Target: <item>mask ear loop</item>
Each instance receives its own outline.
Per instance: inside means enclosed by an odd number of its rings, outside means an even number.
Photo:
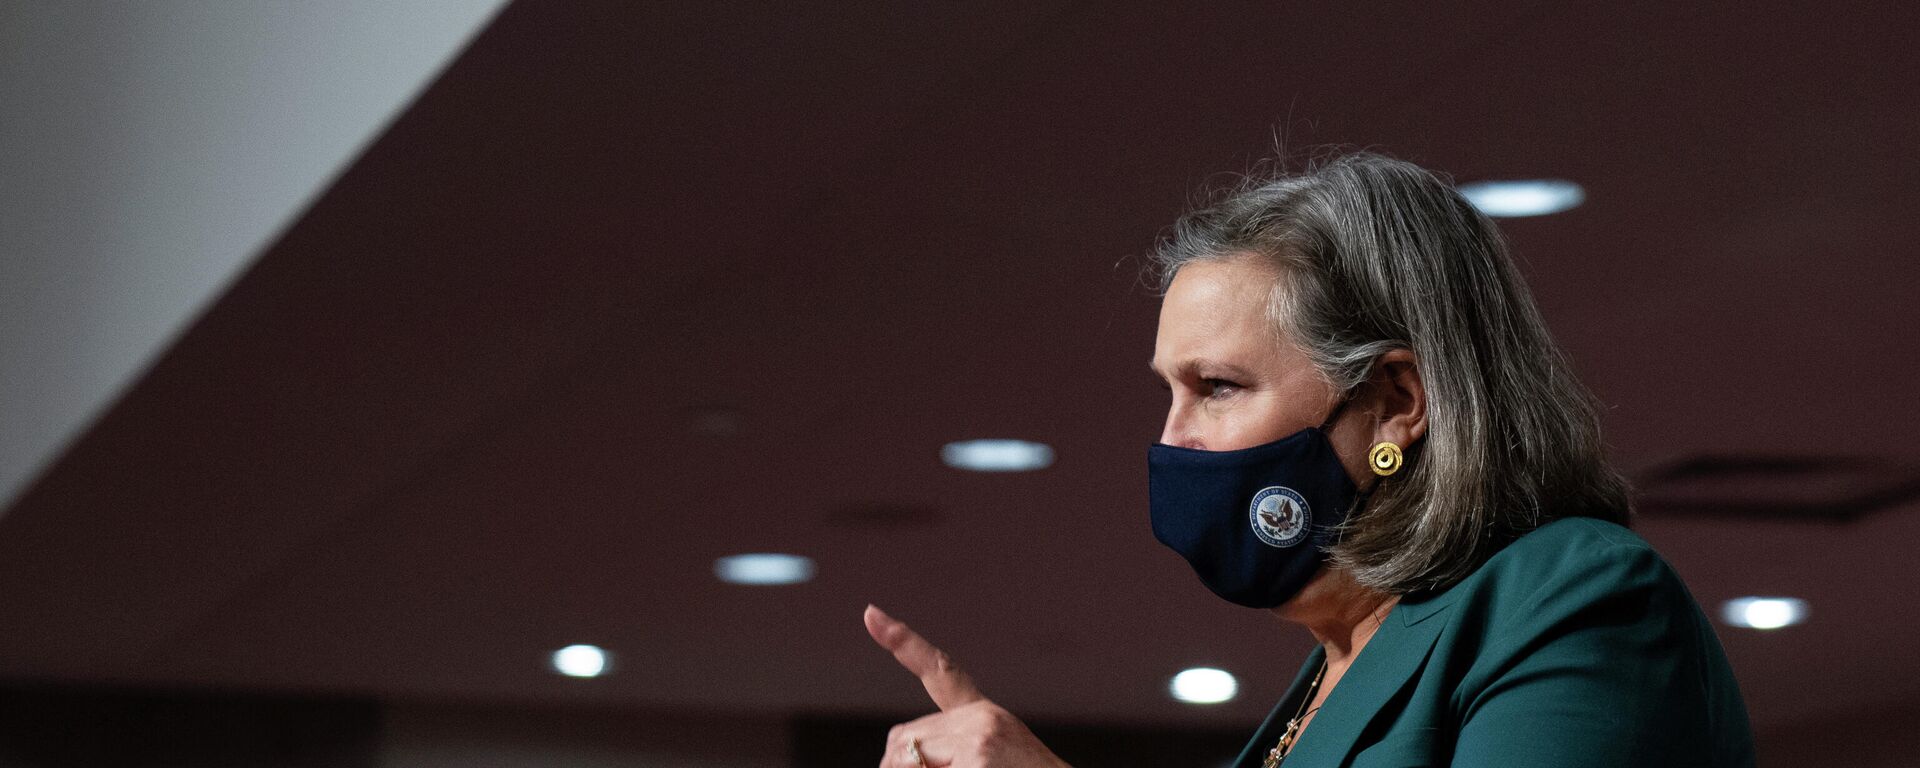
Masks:
[[[1352,402],[1354,398],[1350,392],[1342,396],[1323,422],[1317,429],[1322,433],[1330,438],[1332,425]],[[1361,503],[1376,489],[1384,477],[1376,475],[1373,481],[1363,490],[1358,493],[1358,497]]]
[[[1338,402],[1329,413],[1321,425],[1317,428],[1320,432],[1330,434],[1330,429],[1332,425],[1352,401],[1352,394],[1343,394]]]
[[[1366,487],[1357,491],[1353,504],[1346,512],[1345,520],[1351,521],[1355,513],[1365,507],[1366,503],[1385,477],[1376,475]],[[1353,400],[1351,393],[1343,394],[1338,403],[1330,412],[1318,430],[1330,438],[1330,430],[1332,425]],[[1341,539],[1345,529],[1345,524],[1336,529],[1335,544]],[[1327,443],[1331,448],[1331,439]]]

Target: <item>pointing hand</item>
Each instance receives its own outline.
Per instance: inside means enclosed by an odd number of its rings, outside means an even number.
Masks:
[[[1067,768],[1016,718],[987,699],[950,657],[904,624],[870,604],[863,615],[867,631],[880,646],[889,651],[904,668],[918,678],[939,712],[893,727],[880,766],[890,768]]]

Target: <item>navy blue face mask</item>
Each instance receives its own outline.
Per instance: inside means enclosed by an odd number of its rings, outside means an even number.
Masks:
[[[1235,451],[1204,451],[1154,443],[1148,451],[1151,524],[1156,538],[1185,558],[1205,585],[1221,598],[1251,608],[1273,608],[1296,596],[1317,571],[1356,500],[1357,490],[1328,440],[1324,426],[1308,428],[1271,443]],[[1344,404],[1327,417],[1329,425]]]

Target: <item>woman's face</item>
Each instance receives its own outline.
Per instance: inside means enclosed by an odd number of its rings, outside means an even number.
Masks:
[[[1303,351],[1277,336],[1267,313],[1267,300],[1277,275],[1274,269],[1256,258],[1242,257],[1190,263],[1178,269],[1161,306],[1152,370],[1169,386],[1171,402],[1160,441],[1168,445],[1212,451],[1243,449],[1278,440],[1304,428],[1320,426],[1336,405],[1335,390],[1320,377]],[[1333,443],[1344,464],[1355,453],[1342,443],[1366,439],[1334,429]],[[1363,458],[1348,473],[1357,479],[1364,470]]]

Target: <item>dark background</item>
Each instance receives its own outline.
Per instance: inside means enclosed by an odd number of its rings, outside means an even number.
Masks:
[[[1304,632],[1212,599],[1147,533],[1142,458],[1162,419],[1164,395],[1146,374],[1156,303],[1139,284],[1140,256],[1201,186],[1285,146],[1373,146],[1462,179],[1566,177],[1584,184],[1590,200],[1570,213],[1503,223],[1550,324],[1602,401],[1615,461],[1657,497],[1714,501],[1712,512],[1646,505],[1639,526],[1710,610],[1732,596],[1784,593],[1811,601],[1812,622],[1775,633],[1720,628],[1772,766],[1823,744],[1852,765],[1904,765],[1896,734],[1920,707],[1919,614],[1903,606],[1920,525],[1910,498],[1843,520],[1817,514],[1835,500],[1914,479],[1915,304],[1917,15],[1912,4],[1271,3],[1266,5],[1037,2],[950,5],[521,2],[510,6],[0,518],[0,680],[6,680],[7,745],[22,765],[536,763],[756,766],[872,758],[874,725],[925,713],[918,686],[868,643],[857,616],[870,601],[915,624],[966,664],[992,697],[1076,745],[1119,744],[1113,764],[1162,764],[1158,744],[1205,765],[1258,723],[1309,647]],[[1021,437],[1054,445],[1058,463],[1039,473],[981,476],[940,465],[940,445],[967,437]],[[814,582],[775,590],[722,585],[710,576],[714,557],[763,549],[806,554],[821,565]],[[1667,467],[1725,457],[1874,469],[1664,487]],[[1197,663],[1238,673],[1241,698],[1202,709],[1166,697],[1167,677]],[[618,674],[585,682],[545,672],[547,653],[578,641],[618,653]]]

